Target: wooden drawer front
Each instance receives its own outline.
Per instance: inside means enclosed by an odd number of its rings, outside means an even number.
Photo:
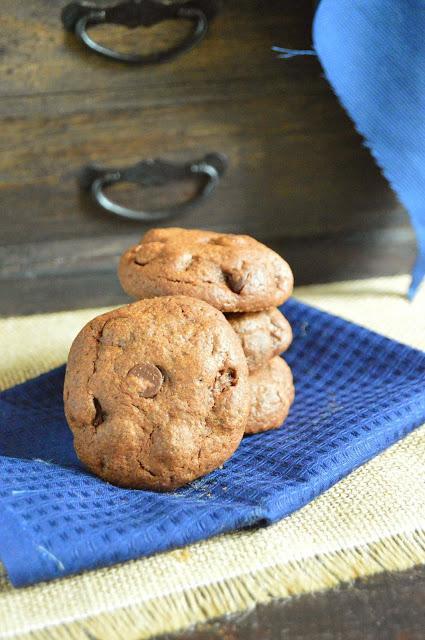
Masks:
[[[305,249],[320,236],[375,235],[377,230],[406,228],[406,218],[322,76],[319,64],[313,57],[280,61],[270,49],[273,44],[306,48],[309,44],[313,3],[309,0],[295,3],[276,1],[227,0],[205,40],[195,49],[172,62],[154,67],[131,67],[105,60],[87,51],[61,27],[60,12],[65,3],[51,0],[18,0],[3,7],[0,100],[1,243],[3,248],[0,288],[32,291],[25,310],[36,307],[36,289],[50,278],[96,278],[96,273],[109,274],[112,290],[116,285],[113,274],[116,257],[124,246],[148,227],[100,212],[77,188],[76,177],[82,165],[93,160],[105,165],[126,165],[150,156],[187,161],[215,150],[227,155],[230,165],[215,194],[207,202],[171,223],[250,233],[292,253],[299,281],[343,274],[343,263],[323,273],[307,264]],[[136,45],[141,32],[112,30],[109,41]],[[59,304],[78,307],[74,293]],[[403,230],[405,240],[410,247],[411,236]],[[22,282],[31,274],[32,284]]]

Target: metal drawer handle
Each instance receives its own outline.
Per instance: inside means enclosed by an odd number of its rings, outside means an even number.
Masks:
[[[145,65],[166,62],[187,51],[200,42],[207,33],[209,23],[218,10],[217,0],[188,0],[179,3],[167,4],[159,0],[130,0],[103,8],[84,0],[79,2],[72,2],[64,7],[62,14],[62,22],[65,29],[73,33],[90,49],[97,53],[117,61],[134,64]],[[168,19],[180,19],[192,21],[193,25],[191,33],[178,44],[166,50],[145,55],[121,53],[100,44],[93,40],[88,33],[88,28],[105,23],[122,25],[132,29],[141,26],[149,27]]]
[[[216,153],[210,153],[203,158],[194,162],[178,164],[159,159],[145,160],[127,168],[101,168],[96,165],[88,165],[82,171],[80,177],[80,187],[90,192],[96,203],[105,210],[122,217],[142,221],[156,221],[166,219],[184,212],[210,195],[217,185],[227,166],[227,159],[223,155]],[[126,182],[135,183],[143,187],[152,186],[162,186],[168,183],[187,179],[192,177],[201,178],[200,186],[194,197],[187,202],[170,206],[166,209],[158,209],[151,211],[138,211],[119,205],[106,196],[104,188],[120,182]]]

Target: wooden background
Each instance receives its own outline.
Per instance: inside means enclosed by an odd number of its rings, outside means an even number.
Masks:
[[[254,609],[203,624],[181,633],[163,635],[151,640],[423,640],[425,624],[424,604],[425,596],[425,568],[419,567],[404,572],[396,573],[383,573],[323,592],[306,594],[293,598],[272,601],[266,604],[259,604]]]
[[[185,161],[215,150],[228,155],[229,169],[212,198],[171,224],[249,233],[277,248],[292,263],[298,283],[341,279],[409,270],[413,259],[413,237],[407,219],[323,77],[319,62],[312,56],[281,61],[270,51],[273,44],[299,48],[309,48],[314,1],[302,0],[296,3],[277,0],[226,0],[207,37],[198,47],[171,63],[153,67],[131,67],[108,61],[87,51],[61,27],[60,12],[65,3],[57,0],[17,0],[2,4],[0,55],[0,183],[1,189],[0,314],[17,314],[115,303],[127,299],[120,291],[114,269],[120,252],[148,228],[142,224],[121,220],[101,211],[78,189],[76,178],[81,167],[92,160],[107,165],[126,165],[151,156]],[[147,50],[178,35],[182,27],[164,24],[151,30],[129,30],[101,26],[95,33],[105,43],[129,49]],[[191,187],[159,194],[120,190],[121,201],[129,205],[185,197]]]

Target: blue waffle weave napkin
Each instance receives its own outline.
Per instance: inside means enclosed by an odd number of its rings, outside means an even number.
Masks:
[[[64,419],[62,403],[63,366],[0,394],[0,557],[14,586],[25,585],[112,564],[180,546],[224,532],[256,524],[271,523],[300,508],[354,469],[425,421],[425,354],[295,301],[285,303],[284,311],[293,326],[295,342],[285,357],[293,370],[296,386],[296,402],[283,429],[245,438],[234,456],[224,467],[180,490],[167,494],[116,488],[98,479],[83,469],[73,451],[71,434]]]

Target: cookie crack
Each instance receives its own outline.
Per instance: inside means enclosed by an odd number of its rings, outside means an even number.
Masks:
[[[139,459],[137,459],[138,464],[143,471],[153,478],[157,478],[158,476],[159,475],[152,472],[146,467],[145,467]]]
[[[270,319],[270,330],[273,336],[274,335],[275,335],[277,331],[280,335],[282,332],[282,327],[277,324],[274,320]]]
[[[160,474],[156,474],[148,469],[140,460],[141,459],[137,459],[137,461],[141,469],[147,473],[149,475],[154,478],[158,478]],[[154,426],[151,431],[148,435],[148,439],[151,446],[152,446],[152,438],[155,431],[158,427],[158,425],[154,425]]]
[[[200,469],[201,463],[201,456],[203,449],[204,448],[202,444],[200,444],[197,456],[197,463],[198,469]],[[206,421],[205,419],[204,424],[205,430],[206,428]],[[206,439],[208,438],[208,435],[207,434]]]
[[[198,285],[200,281],[193,279],[184,279],[172,278],[165,276],[161,276],[157,279],[177,284],[181,284]],[[202,279],[200,282],[203,284],[209,284],[213,286],[220,286],[220,282],[215,282],[210,280]]]
[[[101,341],[103,336],[104,331],[108,323],[115,319],[113,318],[107,318],[93,336],[96,343],[95,356],[93,362],[93,371],[90,377],[89,383],[90,382],[97,370],[97,363],[102,345]],[[93,326],[91,326],[92,330],[93,332]]]
[[[88,380],[88,389],[89,387],[94,410],[94,416],[90,422],[96,433],[98,427],[105,421],[107,414],[103,409],[99,400],[94,394],[91,388],[91,384],[97,370],[97,363],[99,356],[101,345],[101,339],[105,328],[107,324],[111,319],[106,319],[94,336],[96,344],[94,359],[93,358],[92,372]],[[92,332],[94,328],[91,326]]]
[[[93,403],[95,411],[95,416],[92,421],[92,424],[95,428],[97,431],[97,427],[104,423],[107,417],[107,414],[102,407],[102,406],[98,399],[94,395],[93,397]]]

